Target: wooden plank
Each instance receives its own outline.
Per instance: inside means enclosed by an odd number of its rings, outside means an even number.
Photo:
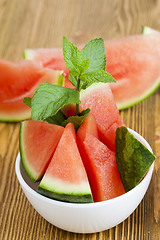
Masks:
[[[101,37],[108,39],[125,36],[131,34],[140,34],[142,25],[147,25],[160,31],[160,0],[136,0],[132,1],[126,0],[60,0],[56,1],[50,0],[0,0],[0,57],[14,61],[20,61],[23,57],[23,50],[26,48],[49,47],[61,47],[63,34],[77,45],[84,43],[95,37]],[[152,96],[141,103],[131,108],[121,111],[121,115],[126,125],[140,133],[150,144],[157,158],[155,165],[154,174],[149,188],[142,202],[131,216],[122,223],[115,227],[100,233],[90,234],[82,234],[70,233],[60,229],[52,225],[42,218],[33,208],[26,198],[18,182],[15,172],[15,162],[16,156],[19,150],[18,140],[19,136],[19,123],[0,123],[0,239],[7,240],[52,240],[91,240],[102,240],[106,239],[113,240],[143,240],[160,239],[160,206],[159,202],[160,196],[160,112],[160,88]]]

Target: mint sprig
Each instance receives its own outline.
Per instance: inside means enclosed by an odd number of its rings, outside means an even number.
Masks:
[[[69,79],[75,89],[66,88],[62,86],[54,85],[47,82],[40,85],[35,92],[32,98],[24,98],[24,102],[27,106],[31,107],[31,117],[36,120],[44,120],[50,123],[57,124],[64,126],[69,122],[72,122],[77,130],[89,113],[89,109],[84,110],[81,114],[79,111],[79,107],[80,101],[79,94],[81,89],[85,89],[89,86],[95,82],[115,82],[115,80],[110,74],[106,72],[106,58],[105,51],[104,42],[102,38],[97,38],[89,41],[81,51],[72,43],[68,41],[67,37],[63,37],[63,54],[64,60],[66,64],[69,69]],[[61,110],[64,106],[70,104],[76,104],[76,116],[68,118],[63,114]]]
[[[79,91],[86,88],[95,82],[116,82],[114,78],[110,74],[105,71],[106,69],[106,58],[105,51],[104,42],[102,38],[97,38],[88,42],[85,46],[81,51],[71,43],[68,41],[66,37],[63,37],[63,54],[65,62],[69,69],[69,79],[72,84],[76,87],[77,87],[78,80],[80,82],[78,91]]]

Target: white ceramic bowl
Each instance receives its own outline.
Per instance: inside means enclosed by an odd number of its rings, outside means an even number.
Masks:
[[[135,188],[128,192],[116,198],[102,202],[81,204],[69,203],[62,202],[50,199],[41,195],[36,192],[37,186],[38,188],[38,183],[34,183],[29,179],[24,170],[21,163],[20,158],[20,154],[18,154],[16,161],[15,167],[17,176],[21,186],[26,196],[32,205],[42,217],[52,224],[62,229],[73,232],[82,233],[91,233],[103,231],[113,227],[117,225],[126,219],[137,207],[141,201],[145,194],[149,185],[153,171],[154,167],[154,163],[153,163],[145,177]],[[140,141],[152,152],[151,148],[144,138],[134,131],[130,130],[131,133]]]

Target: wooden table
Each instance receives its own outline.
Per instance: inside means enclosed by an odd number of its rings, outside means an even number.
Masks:
[[[86,42],[95,37],[100,37],[107,39],[140,33],[142,25],[147,25],[160,31],[160,0],[96,0],[11,0],[0,0],[0,57],[14,61],[18,61],[23,58],[23,50],[26,48],[51,47],[62,47],[62,36],[64,35],[76,45]],[[92,234],[80,234],[70,233],[57,228],[46,221],[35,211],[26,198],[18,182],[15,172],[15,160],[19,150],[19,129],[20,123],[0,123],[0,240],[46,240],[51,239],[58,240],[62,239],[67,240],[87,239],[100,240],[108,239],[113,240],[155,240],[160,239],[160,169],[159,165],[160,159],[160,88],[154,94],[144,101],[135,106],[120,112],[126,125],[138,132],[149,142],[157,158],[151,183],[147,192],[141,203],[131,216],[119,225],[109,230],[103,232]]]

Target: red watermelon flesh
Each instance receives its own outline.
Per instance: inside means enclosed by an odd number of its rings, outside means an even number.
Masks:
[[[94,115],[88,115],[88,116],[81,125],[78,130],[76,134],[77,140],[78,149],[79,149],[83,162],[84,165],[86,170],[87,170],[87,165],[85,151],[83,142],[85,139],[87,133],[88,133],[98,138],[98,131],[96,121]]]
[[[97,125],[99,133],[100,140],[110,147],[113,151],[114,149],[115,136],[116,128],[121,126],[124,125],[121,116],[119,115],[119,111],[114,100],[112,92],[109,86],[109,84],[101,83],[94,83],[86,89],[81,91],[80,94],[81,103],[80,106],[81,110],[88,108],[90,108],[90,114],[94,115]]]
[[[108,200],[119,196],[125,193],[125,191],[122,184],[118,170],[116,162],[115,153],[112,151],[105,145],[99,140],[91,134],[87,134],[84,143],[86,153],[89,157],[87,159],[89,168],[88,167],[88,172],[87,172],[92,192],[94,202],[98,202]]]
[[[116,102],[119,109],[123,109],[131,106],[143,100],[156,90],[160,85],[160,70],[159,66],[160,58],[160,33],[155,31],[150,34],[144,35],[140,35],[128,36],[124,38],[118,39],[110,40],[105,43],[105,47],[107,59],[107,66],[106,70],[116,79],[117,83],[110,83],[111,89],[113,93]]]
[[[65,75],[65,87],[72,88],[73,88],[73,86],[68,79],[69,74],[69,70],[65,63],[64,59],[63,58],[63,53],[61,48],[39,48],[37,52],[37,49],[26,49],[24,52],[24,58],[44,64],[43,65],[43,67],[48,68],[55,70],[63,70]]]
[[[23,103],[24,97],[32,97],[32,96],[39,85],[44,82],[49,82],[53,84],[63,84],[63,78],[62,71],[57,70],[55,71],[43,67],[38,63],[26,60],[23,60],[17,63],[2,59],[0,59],[0,73],[1,71],[0,80],[0,120],[5,121],[16,121],[23,120],[30,117],[30,108]]]
[[[87,176],[77,145],[76,140],[76,136],[74,127],[72,123],[69,123],[65,128],[64,132],[57,147],[52,159],[40,184],[38,188],[38,192],[46,196],[59,200],[70,202],[93,202],[90,187]]]
[[[27,121],[21,122],[20,131],[20,139],[19,141],[21,160],[24,168],[27,174],[31,179],[34,183],[35,182],[41,179],[56,148],[64,129],[63,127],[45,122],[41,121],[29,120]]]
[[[110,83],[110,86],[117,104],[118,109],[124,109],[134,105],[139,102],[143,100],[152,94],[160,85],[160,70],[159,66],[160,58],[160,33],[150,28],[144,27],[143,30],[144,35],[134,35],[121,38],[117,39],[108,40],[104,42],[106,51],[107,65],[106,70],[116,79],[117,83]],[[64,63],[62,51],[59,47],[55,49],[26,49],[24,52],[25,58],[41,62],[47,67],[47,65],[53,69],[57,69],[57,64],[60,69],[63,69],[66,74],[66,80],[68,76],[68,70]],[[73,87],[67,79],[66,81],[66,86]],[[81,45],[80,49],[83,47]]]
[[[124,124],[122,119],[120,115],[119,116],[116,121],[117,122],[115,122],[110,126],[108,130],[104,131],[103,130],[99,131],[99,137],[102,142],[106,145],[113,151],[115,151],[115,141],[116,133],[116,129],[121,126],[125,126],[125,124]]]

